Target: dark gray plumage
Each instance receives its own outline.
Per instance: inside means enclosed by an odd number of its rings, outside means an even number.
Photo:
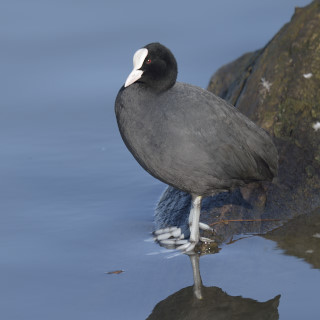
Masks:
[[[181,190],[203,196],[212,194],[217,190],[225,190],[251,181],[264,180],[271,180],[277,171],[277,152],[269,136],[247,118],[223,100],[203,89],[183,83],[177,83],[169,90],[160,94],[155,94],[150,90],[144,90],[143,85],[136,83],[121,91],[116,101],[116,112],[120,131],[127,146],[141,166],[156,178]]]
[[[277,173],[277,151],[271,139],[266,132],[257,126],[235,108],[225,101],[204,89],[184,83],[175,82],[177,75],[177,69],[175,60],[171,52],[161,44],[153,43],[137,51],[134,62],[134,69],[128,78],[125,86],[121,88],[116,99],[115,110],[119,128],[122,137],[126,145],[140,165],[152,175],[158,179],[174,187],[190,193],[194,196],[205,196],[213,194],[218,190],[230,189],[252,181],[271,180]],[[133,75],[133,80],[128,79]]]

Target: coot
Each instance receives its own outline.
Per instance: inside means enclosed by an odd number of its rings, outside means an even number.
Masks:
[[[190,235],[189,241],[179,248],[186,251],[192,251],[199,240],[199,227],[206,229],[206,225],[199,223],[202,196],[208,196],[223,190],[228,190],[255,181],[271,181],[277,173],[278,161],[277,151],[271,139],[266,132],[256,125],[234,107],[222,99],[203,89],[186,83],[176,82],[177,74],[177,64],[175,58],[169,49],[159,43],[151,43],[135,52],[133,59],[133,69],[117,96],[115,104],[115,113],[122,138],[127,147],[141,166],[154,177],[174,187],[192,194],[192,204],[189,217]],[[159,240],[172,236],[178,239],[182,238],[175,229],[167,229],[165,235],[159,235]]]

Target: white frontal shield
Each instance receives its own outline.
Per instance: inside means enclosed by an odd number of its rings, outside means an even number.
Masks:
[[[139,49],[134,55],[133,60],[133,69],[132,71],[127,78],[124,86],[127,87],[142,77],[143,71],[141,70],[139,70],[142,66],[144,62],[144,61],[148,54],[148,50],[145,48],[141,48],[143,49]]]

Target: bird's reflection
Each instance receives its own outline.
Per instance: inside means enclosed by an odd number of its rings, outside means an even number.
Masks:
[[[163,300],[156,305],[151,314],[147,319],[164,319],[168,320],[173,319],[177,320],[181,319],[186,320],[198,319],[196,320],[207,319],[235,319],[239,320],[244,319],[256,319],[254,320],[266,319],[270,320],[279,319],[278,308],[280,299],[279,295],[265,302],[259,302],[255,300],[238,296],[233,296],[229,295],[220,288],[216,287],[205,287],[202,283],[199,266],[199,260],[200,256],[197,252],[189,255],[193,271],[194,285],[189,287],[184,288]]]

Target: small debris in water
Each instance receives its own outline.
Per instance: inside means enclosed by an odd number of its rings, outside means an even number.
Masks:
[[[305,253],[310,254],[314,253],[314,250],[310,249],[308,250],[306,250]]]
[[[319,238],[320,240],[320,233],[317,233],[312,236],[315,238]]]
[[[124,270],[114,270],[116,271],[105,272],[105,274],[119,274],[124,272]]]

